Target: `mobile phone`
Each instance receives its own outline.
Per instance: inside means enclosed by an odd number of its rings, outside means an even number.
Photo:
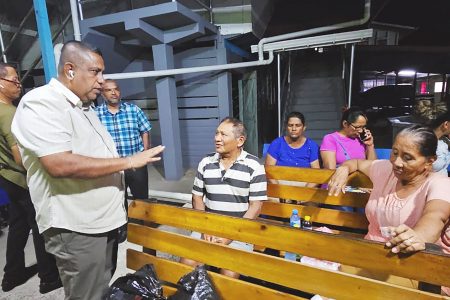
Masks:
[[[364,129],[359,135],[359,137],[362,142],[366,140],[367,138],[366,132]]]

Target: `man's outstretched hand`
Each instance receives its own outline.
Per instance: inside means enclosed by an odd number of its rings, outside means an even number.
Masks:
[[[131,167],[134,168],[139,168],[144,166],[150,163],[161,160],[161,157],[156,155],[158,155],[164,151],[165,147],[165,146],[160,145],[158,146],[157,146],[136,154],[130,157],[131,161]]]

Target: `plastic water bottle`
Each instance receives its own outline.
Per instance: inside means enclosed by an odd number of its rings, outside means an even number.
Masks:
[[[292,214],[290,218],[290,226],[296,228],[300,228],[301,226],[301,220],[298,214],[298,210],[297,209],[293,209]]]
[[[311,230],[313,229],[312,225],[311,218],[310,216],[305,216],[303,222],[302,226],[304,230],[305,229],[307,230]]]
[[[298,210],[297,209],[293,209],[292,214],[290,218],[290,226],[296,228],[300,228],[301,226],[301,220],[298,214]],[[296,253],[288,252],[286,251],[285,255],[285,259],[288,260],[296,261],[297,259],[297,255]]]

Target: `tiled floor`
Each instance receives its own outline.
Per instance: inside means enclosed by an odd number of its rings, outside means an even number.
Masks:
[[[195,170],[188,170],[183,178],[178,181],[167,181],[163,178],[158,170],[161,168],[149,167],[149,183],[150,195],[155,194],[159,191],[170,192],[185,194],[183,198],[188,199],[191,191]],[[9,292],[5,293],[0,290],[0,300],[43,300],[64,299],[64,293],[62,288],[44,295],[39,294],[39,279],[36,275],[26,283]],[[125,257],[126,249],[128,248],[139,249],[140,246],[126,242],[119,245],[118,264],[116,272],[112,280],[113,281],[118,277],[122,276],[132,271],[126,268]],[[7,230],[4,230],[4,234],[0,238],[0,278],[3,278],[3,268],[5,263]],[[27,265],[31,265],[36,262],[34,251],[32,238],[30,236],[25,251],[26,261]]]

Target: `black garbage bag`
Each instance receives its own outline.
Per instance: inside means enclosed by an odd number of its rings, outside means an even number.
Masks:
[[[109,288],[104,298],[106,300],[138,300],[142,299],[147,300],[165,300],[161,284],[157,277],[154,267],[150,264],[146,264],[133,274],[128,274],[117,279],[114,282]]]
[[[170,300],[220,300],[220,298],[212,283],[212,282],[206,270],[205,266],[197,266],[196,269],[180,278],[178,282],[178,289],[176,293],[168,298]]]

